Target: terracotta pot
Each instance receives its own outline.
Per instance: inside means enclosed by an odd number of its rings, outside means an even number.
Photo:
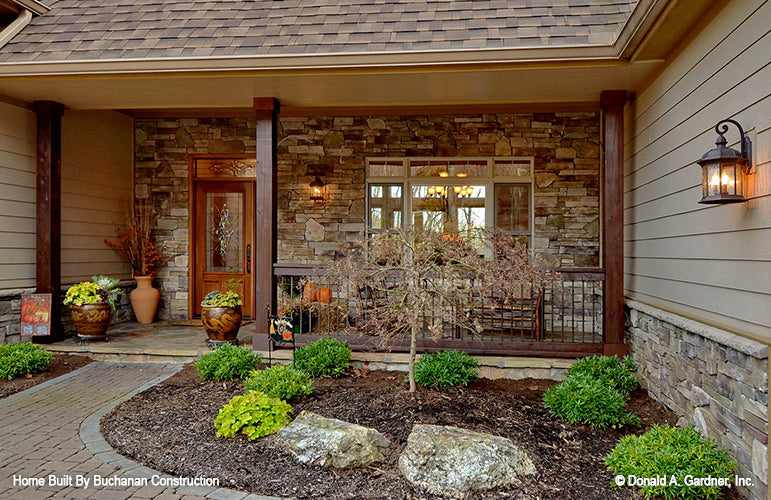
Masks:
[[[137,320],[141,324],[149,324],[153,322],[159,304],[160,292],[152,286],[152,276],[135,276],[137,287],[130,294],[130,301]]]
[[[85,304],[81,306],[71,305],[71,312],[74,326],[78,334],[82,337],[91,338],[104,337],[109,326],[112,315],[112,310],[108,304],[93,303],[95,304]]]
[[[229,307],[207,306],[202,306],[202,321],[206,332],[210,341],[223,342],[234,341],[237,337],[238,332],[242,321],[242,313],[241,306]]]

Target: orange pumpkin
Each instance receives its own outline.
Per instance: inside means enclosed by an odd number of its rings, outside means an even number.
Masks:
[[[316,285],[310,282],[305,284],[303,288],[302,299],[308,302],[312,302],[317,300],[317,294]]]
[[[333,295],[331,290],[327,287],[320,287],[316,295],[316,300],[323,303],[331,303],[333,300]]]

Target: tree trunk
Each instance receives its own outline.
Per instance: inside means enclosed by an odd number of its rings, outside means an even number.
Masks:
[[[411,331],[410,353],[408,367],[409,389],[411,393],[416,391],[415,372],[415,367],[417,344],[418,331],[417,326],[413,324]]]

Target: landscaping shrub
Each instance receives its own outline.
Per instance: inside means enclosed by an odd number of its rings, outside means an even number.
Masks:
[[[424,386],[444,387],[451,386],[466,386],[478,379],[476,369],[478,365],[477,361],[467,353],[458,351],[447,350],[423,355],[415,365],[415,380],[417,384]]]
[[[350,367],[351,361],[351,350],[348,344],[332,338],[325,338],[306,345],[295,352],[295,364],[297,368],[307,373],[314,378],[323,377],[340,377],[344,375]]]
[[[259,391],[271,397],[280,399],[288,402],[293,396],[307,396],[313,393],[313,383],[310,376],[304,372],[287,365],[278,364],[269,368],[262,370],[253,372],[244,383],[244,387],[248,390]]]
[[[218,381],[231,380],[235,378],[239,378],[244,379],[253,371],[256,364],[260,363],[262,359],[260,355],[255,353],[251,349],[237,347],[230,344],[225,344],[204,355],[196,362],[195,366],[202,380],[214,380]]]
[[[11,379],[29,374],[42,372],[46,369],[53,358],[53,355],[44,350],[38,345],[27,342],[22,343],[13,343],[0,345],[0,378]]]
[[[608,387],[614,389],[623,395],[628,396],[640,387],[639,381],[634,374],[637,368],[633,360],[628,355],[621,359],[616,356],[590,356],[582,359],[576,362],[567,372],[568,377],[579,376],[587,376],[595,379]]]
[[[293,411],[291,406],[284,401],[270,397],[263,393],[255,391],[251,391],[243,395],[233,397],[219,412],[215,422],[218,437],[232,437],[239,433],[243,433],[252,440],[275,433],[290,422],[289,414]]]
[[[692,427],[680,428],[654,425],[649,431],[640,436],[632,435],[620,439],[616,446],[604,460],[609,469],[616,475],[621,475],[625,478],[631,475],[641,478],[655,478],[661,476],[666,478],[666,485],[649,485],[641,486],[641,490],[646,498],[661,497],[668,499],[717,499],[722,497],[721,486],[686,485],[686,476],[690,475],[694,478],[727,478],[730,482],[737,465],[730,457],[726,450],[720,448],[713,442],[705,439]],[[669,484],[673,475],[678,484]]]
[[[617,391],[606,386],[595,379],[585,376],[571,376],[564,382],[547,390],[543,397],[545,406],[550,409],[552,414],[572,424],[585,424],[595,427],[604,429],[609,427],[618,428],[628,424],[639,424],[639,419],[635,416],[626,412],[626,398]]]

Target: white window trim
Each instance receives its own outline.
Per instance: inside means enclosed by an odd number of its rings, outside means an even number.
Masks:
[[[457,177],[446,177],[411,176],[411,161],[480,162],[485,160],[488,164],[486,176],[469,176],[461,178],[464,185],[480,185],[485,187],[485,226],[487,230],[497,227],[495,204],[495,184],[530,184],[530,200],[528,210],[528,218],[529,230],[527,237],[532,240],[534,228],[534,157],[510,156],[496,156],[492,157],[377,157],[367,158],[365,168],[366,194],[365,204],[366,216],[366,232],[380,232],[371,228],[370,185],[375,184],[402,184],[403,188],[402,205],[402,227],[409,227],[412,223],[412,186],[446,185],[450,186],[458,184]],[[529,163],[528,176],[494,176],[495,161],[511,161]],[[403,176],[369,176],[370,163],[388,162],[392,165],[401,162]]]

